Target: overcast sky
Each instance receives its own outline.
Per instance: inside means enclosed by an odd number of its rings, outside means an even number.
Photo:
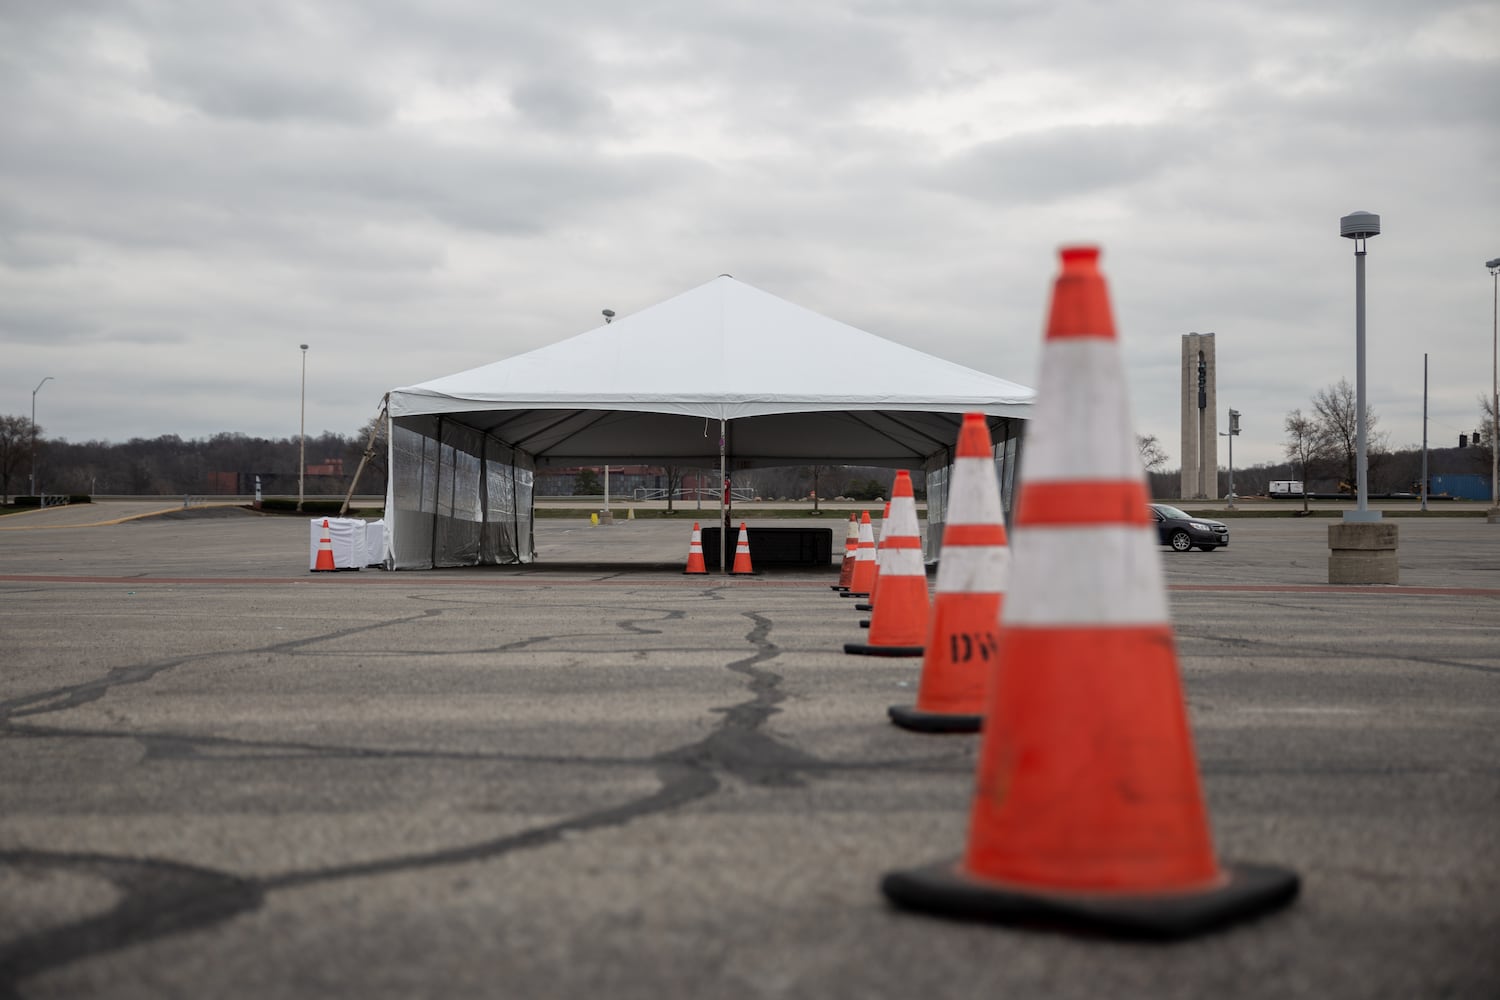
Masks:
[[[275,438],[298,434],[302,342],[307,344],[306,430],[355,434],[388,390],[512,356],[598,326],[603,307],[626,315],[724,274],[878,335],[1026,385],[1036,385],[1043,318],[1060,244],[1102,245],[1138,423],[1179,465],[1179,338],[1190,331],[1217,333],[1219,405],[1244,413],[1235,465],[1281,460],[1284,416],[1323,387],[1355,375],[1353,243],[1339,237],[1339,217],[1360,209],[1380,214],[1384,233],[1368,243],[1368,398],[1393,446],[1421,444],[1424,352],[1430,356],[1429,440],[1445,447],[1474,427],[1491,379],[1492,282],[1483,265],[1500,250],[1500,3],[1397,0],[1081,2],[1074,0],[421,1],[0,0],[0,413],[35,416],[47,435],[74,441],[238,432]]]

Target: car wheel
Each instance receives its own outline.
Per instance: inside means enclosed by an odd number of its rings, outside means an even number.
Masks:
[[[1193,546],[1191,538],[1186,530],[1178,529],[1172,535],[1170,539],[1170,545],[1175,551],[1182,552],[1189,551]]]

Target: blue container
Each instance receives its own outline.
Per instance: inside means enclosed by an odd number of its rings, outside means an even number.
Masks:
[[[1430,476],[1430,495],[1446,495],[1465,500],[1490,501],[1490,477],[1474,474],[1443,474]]]

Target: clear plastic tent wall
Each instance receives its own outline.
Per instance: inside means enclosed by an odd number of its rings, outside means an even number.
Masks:
[[[389,429],[390,475],[385,514],[389,544],[385,565],[389,569],[412,569],[531,562],[534,557],[532,507],[534,464],[531,456],[481,432],[436,415],[392,418]]]
[[[952,477],[954,456],[950,448],[928,458],[924,465],[927,513],[927,531],[924,536],[923,555],[928,563],[939,560],[948,507],[948,487]],[[1024,421],[1003,418],[992,429],[992,453],[1000,494],[1002,511],[1009,529],[1024,438]]]

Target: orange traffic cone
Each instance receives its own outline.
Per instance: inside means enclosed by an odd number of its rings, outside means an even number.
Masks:
[[[861,515],[856,562],[848,592],[839,595],[843,597],[867,597],[874,582],[875,560],[876,553],[873,530],[868,511],[864,511]]]
[[[851,512],[845,543],[844,554],[840,569],[839,583],[831,588],[838,591],[845,591],[849,589],[857,559],[859,530],[856,516]]]
[[[749,548],[748,532],[746,522],[741,522],[739,532],[734,561],[731,570],[731,575],[752,575],[753,573]]]
[[[316,555],[315,563],[312,572],[336,571],[336,567],[329,530],[329,521],[325,518],[322,522],[322,534],[318,544],[318,549]]]
[[[957,917],[1057,925],[1136,936],[1179,938],[1282,906],[1297,895],[1300,880],[1292,871],[1248,864],[1220,866],[1215,859],[1185,711],[1161,568],[1106,289],[1094,248],[1066,248],[1053,297],[1034,414],[1029,423],[1013,541],[1014,583],[1006,597],[997,666],[990,677],[966,853],[961,860],[886,875],[881,887],[889,899],[903,906]]]
[[[922,732],[978,732],[982,727],[985,687],[998,650],[1001,608],[1010,561],[989,431],[983,413],[968,413],[964,418],[957,444],[930,625],[915,706],[890,706],[889,715],[895,725]]]
[[[683,575],[707,573],[703,552],[700,525],[695,521],[693,525],[687,564]]]
[[[856,605],[854,610],[861,611],[872,611],[875,601],[878,596],[880,575],[883,564],[884,556],[883,549],[887,526],[890,521],[891,505],[888,500],[885,505],[879,529],[875,531],[875,566],[867,601]],[[868,627],[868,622],[863,622],[862,627]]]
[[[844,652],[851,654],[891,656],[921,656],[928,629],[929,605],[925,568],[911,480],[908,471],[902,470],[897,473],[893,488],[890,514],[884,527],[884,546],[888,554],[878,580],[879,597],[873,608],[867,643],[845,643]]]

